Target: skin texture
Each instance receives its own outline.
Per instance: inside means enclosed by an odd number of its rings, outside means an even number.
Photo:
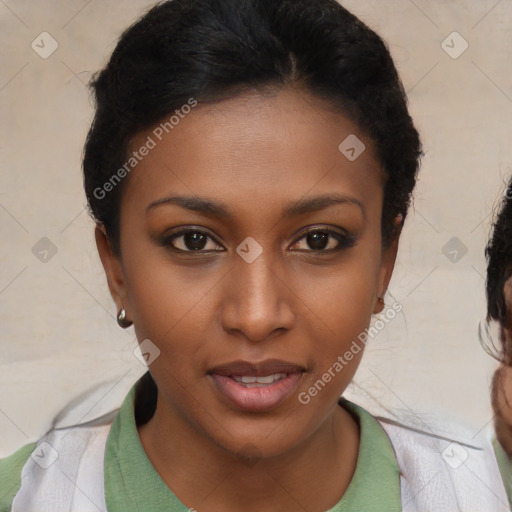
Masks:
[[[130,176],[121,203],[121,260],[112,254],[102,225],[96,228],[96,240],[113,299],[118,309],[123,305],[140,341],[150,339],[162,352],[149,367],[159,390],[154,417],[138,431],[147,456],[168,486],[187,506],[210,511],[326,511],[342,498],[355,470],[359,444],[359,424],[336,402],[353,377],[362,356],[362,350],[305,406],[298,401],[298,394],[309,389],[369,324],[372,314],[384,309],[378,298],[384,296],[394,266],[399,236],[383,250],[381,232],[384,176],[370,140],[346,117],[332,111],[326,103],[305,93],[287,88],[273,94],[247,92],[236,98],[197,106],[140,162]],[[220,394],[207,373],[210,368],[236,360],[256,362],[277,358],[305,368],[297,389],[276,407],[256,413],[240,410]],[[231,219],[206,215],[168,204],[146,211],[149,204],[168,195],[199,196],[222,202],[234,212]],[[334,193],[350,197],[352,201],[284,219],[281,212],[291,201]],[[173,240],[174,245],[190,253],[177,253],[160,242],[178,227],[191,226],[210,235],[201,249],[220,252],[192,253],[183,236]],[[349,233],[356,243],[337,252],[326,252],[339,244],[331,235],[322,254],[305,234],[314,227]],[[352,133],[365,143],[366,150],[352,163],[338,149],[339,144]],[[250,235],[263,249],[257,260],[249,264],[235,250]],[[137,134],[131,147],[139,149],[153,130]]]
[[[492,403],[495,416],[495,429],[497,438],[506,453],[512,457],[512,367],[503,365],[497,371],[493,379],[492,390]],[[504,295],[507,308],[506,325],[502,327],[506,347],[512,347],[512,278],[506,282],[504,289]]]

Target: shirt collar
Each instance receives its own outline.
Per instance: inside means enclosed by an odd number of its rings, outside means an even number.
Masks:
[[[151,463],[140,441],[135,420],[134,407],[135,393],[139,379],[128,392],[113,423],[106,443],[104,471],[105,487],[105,501],[109,512],[128,512],[132,510],[144,510],[174,512],[187,512],[191,509],[184,505],[166,485]],[[355,473],[343,497],[329,512],[340,512],[344,510],[365,510],[365,512],[379,512],[383,510],[392,512],[401,510],[400,489],[400,469],[391,443],[387,435],[376,419],[365,410],[349,401],[341,398],[339,404],[351,413],[360,425],[360,446]]]

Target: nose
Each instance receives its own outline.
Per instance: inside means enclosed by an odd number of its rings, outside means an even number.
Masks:
[[[221,320],[224,330],[230,334],[245,338],[252,342],[259,342],[268,340],[279,334],[290,330],[294,321],[293,307],[292,302],[294,295],[287,284],[282,267],[272,263],[272,258],[267,256],[264,251],[254,262],[249,263],[237,255],[233,267],[225,284],[225,298],[223,304]]]

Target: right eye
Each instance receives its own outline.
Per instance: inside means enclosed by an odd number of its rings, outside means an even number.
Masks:
[[[212,238],[207,232],[196,229],[192,229],[184,229],[165,236],[162,240],[162,245],[176,252],[197,253],[204,253],[221,252],[225,250],[218,244]],[[212,241],[210,249],[204,248],[208,246],[208,240]]]

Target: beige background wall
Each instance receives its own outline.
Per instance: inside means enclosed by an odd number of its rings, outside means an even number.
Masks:
[[[93,225],[86,213],[79,158],[93,111],[86,84],[92,73],[104,64],[121,31],[152,3],[143,1],[57,0],[50,1],[0,0],[0,131],[0,224],[1,228],[0,267],[0,457],[44,433],[54,414],[70,399],[99,381],[113,380],[102,406],[116,405],[144,369],[132,352],[136,344],[132,328],[125,332],[116,326],[114,310],[93,241]],[[350,395],[375,412],[384,412],[369,398],[368,392],[390,410],[405,412],[422,419],[448,417],[465,423],[476,432],[490,422],[489,383],[495,364],[483,351],[477,337],[478,322],[485,317],[483,248],[488,234],[493,206],[504,189],[504,179],[512,173],[512,0],[387,0],[343,0],[343,4],[386,38],[409,94],[411,111],[422,136],[426,152],[415,202],[402,239],[399,257],[390,292],[403,306],[403,313],[393,320],[370,345]],[[447,39],[449,55],[441,44],[455,30],[470,46],[457,58],[465,43],[455,35]],[[43,32],[49,33],[59,47],[44,59],[31,47],[31,42],[43,56],[54,44]],[[443,247],[455,236],[454,246]]]

